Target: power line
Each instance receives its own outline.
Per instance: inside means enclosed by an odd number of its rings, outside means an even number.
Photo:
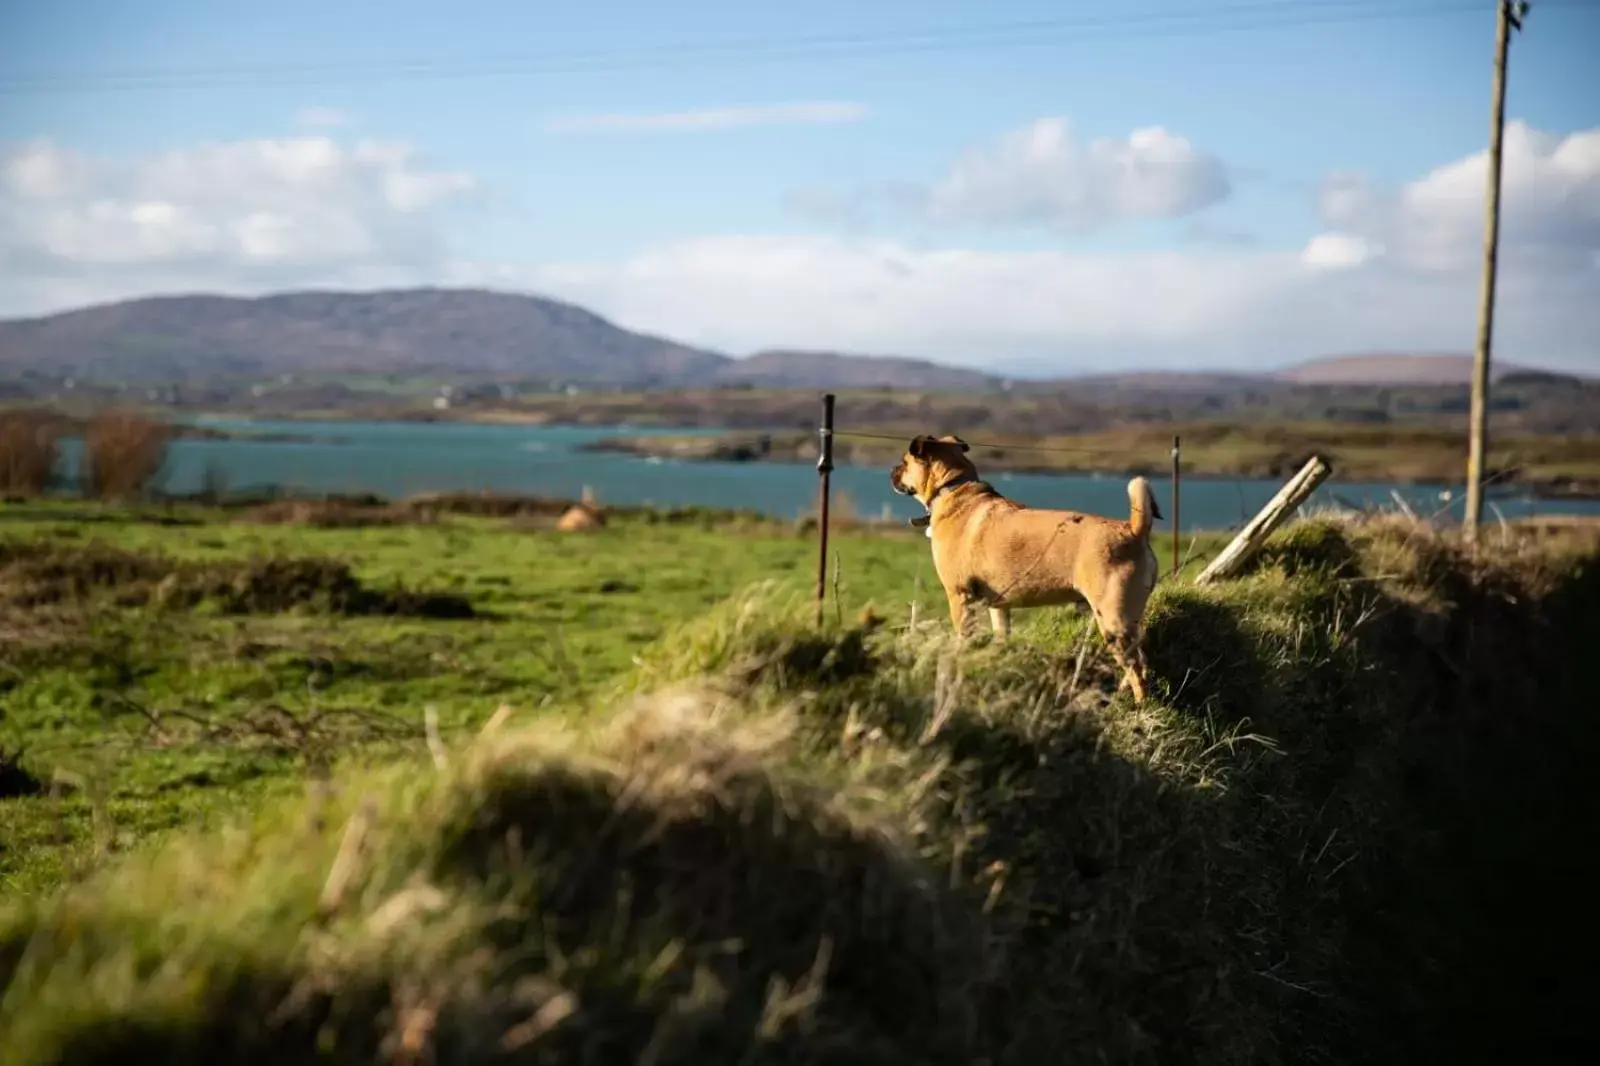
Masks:
[[[636,57],[664,53],[676,56],[686,53],[775,47],[827,47],[904,42],[985,34],[1015,34],[1167,22],[1210,22],[1218,15],[1253,14],[1281,14],[1288,10],[1371,8],[1385,7],[1376,0],[1304,0],[1303,4],[1259,1],[1214,7],[1202,12],[1179,11],[1147,12],[1128,16],[1030,20],[857,34],[817,34],[786,38],[749,38],[709,43],[685,41],[652,46],[642,52],[601,54],[599,58]],[[301,63],[87,72],[60,72],[63,77],[83,76],[125,78],[174,75],[311,73],[397,67],[404,69],[435,66],[438,61],[423,58],[362,63],[310,64]],[[523,54],[457,58],[460,63],[526,62],[533,57]],[[22,75],[23,79],[58,76],[47,74]],[[546,59],[574,59],[549,54]]]
[[[595,73],[706,64],[840,58],[863,58],[944,52],[979,52],[1031,47],[1054,47],[1089,38],[1187,38],[1253,30],[1434,17],[1482,12],[1481,0],[1443,0],[1406,6],[1372,0],[1300,0],[1294,3],[1268,3],[1257,0],[1188,11],[1165,11],[856,34],[817,35],[784,39],[751,39],[713,43],[677,42],[629,52],[558,53],[309,64],[290,64],[103,71],[21,73],[0,77],[0,95],[273,85],[307,86],[333,83]],[[1540,6],[1580,6],[1573,0],[1548,0]]]
[[[873,34],[829,35],[781,39],[750,39],[716,43],[678,42],[636,52],[463,57],[450,60],[421,59],[359,63],[239,66],[21,75],[0,79],[0,92],[20,92],[86,88],[185,87],[212,79],[326,77],[342,79],[483,76],[505,73],[561,73],[701,62],[718,57],[739,60],[824,56],[832,52],[873,55],[938,48],[1042,44],[1041,34],[1128,29],[1146,26],[1182,31],[1306,24],[1317,20],[1283,18],[1290,5],[1258,2],[1221,6],[1204,13],[1168,12],[1129,16],[1042,20]],[[1407,11],[1364,0],[1306,0],[1293,11],[1328,10],[1343,17],[1403,16]],[[1464,0],[1412,9],[1413,14],[1453,13],[1470,9]],[[1237,15],[1258,16],[1241,24]]]

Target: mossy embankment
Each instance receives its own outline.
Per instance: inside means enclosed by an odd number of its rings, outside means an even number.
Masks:
[[[140,1055],[166,1062],[408,1061],[897,1063],[1551,1061],[1577,1025],[1567,973],[1588,960],[1581,847],[1600,811],[1583,778],[1598,748],[1584,658],[1600,645],[1600,574],[1592,544],[1508,543],[1477,563],[1421,527],[1309,522],[1276,539],[1256,574],[1218,588],[1163,587],[1151,606],[1149,649],[1163,695],[1139,709],[1114,695],[1098,643],[1070,616],[1010,644],[954,650],[938,625],[907,632],[870,616],[814,629],[803,606],[758,589],[658,642],[590,716],[499,726],[470,745],[380,770],[350,770],[306,799],[269,808],[249,829],[176,840],[155,854],[130,856],[52,900],[16,904],[0,922],[0,1030],[19,1063],[104,1062]]]

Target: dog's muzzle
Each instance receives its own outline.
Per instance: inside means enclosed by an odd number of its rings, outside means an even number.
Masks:
[[[889,474],[892,490],[898,494],[910,496],[914,494],[914,490],[907,488],[902,484],[900,479],[904,469],[904,465],[902,464],[894,467]]]

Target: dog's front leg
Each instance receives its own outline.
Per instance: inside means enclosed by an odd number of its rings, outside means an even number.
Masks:
[[[953,632],[958,641],[964,638],[967,606],[965,596],[960,591],[955,592],[947,592]]]

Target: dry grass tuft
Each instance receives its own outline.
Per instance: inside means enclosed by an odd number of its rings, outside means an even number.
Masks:
[[[598,738],[561,730],[491,736],[427,775],[408,767],[353,781],[316,829],[300,809],[275,811],[252,837],[174,848],[105,878],[121,905],[103,906],[89,887],[14,915],[0,931],[0,972],[29,1002],[8,998],[0,1013],[21,1063],[147,1055],[164,1062],[293,1061],[318,1049],[343,1061],[387,1061],[398,1045],[439,1062],[497,1060],[511,1049],[528,1061],[968,1062],[977,1032],[966,991],[981,971],[982,939],[878,807],[884,795],[868,774],[815,775],[784,761],[795,723],[781,714],[733,718],[715,697],[687,692],[634,705]],[[62,953],[64,935],[88,950]],[[225,945],[212,930],[233,929]]]

